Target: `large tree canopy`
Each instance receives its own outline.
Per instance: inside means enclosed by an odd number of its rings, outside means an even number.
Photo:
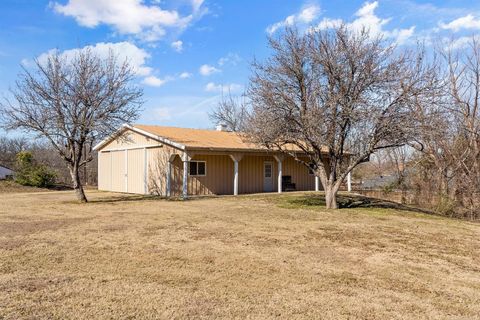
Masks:
[[[57,53],[50,55],[46,61],[36,61],[35,66],[32,70],[24,68],[12,91],[13,99],[5,102],[1,105],[3,127],[7,129],[18,129],[35,133],[48,140],[65,162],[70,171],[74,188],[80,201],[87,201],[79,177],[79,169],[92,159],[92,147],[94,142],[114,132],[121,124],[135,120],[142,104],[142,89],[130,83],[136,74],[127,61],[119,61],[111,52],[106,59],[100,57],[89,49],[85,49],[72,56],[67,56]]]
[[[413,51],[401,50],[379,38],[372,38],[367,30],[353,31],[345,26],[323,30],[314,30],[302,35],[294,29],[288,29],[278,38],[269,41],[273,54],[263,62],[254,62],[253,67],[254,72],[247,95],[252,108],[245,130],[252,141],[274,150],[296,155],[287,147],[292,144],[303,150],[309,155],[308,166],[313,166],[315,173],[320,179],[325,189],[328,208],[337,208],[336,195],[342,182],[350,171],[375,151],[384,148],[403,145],[412,138],[412,112],[417,104],[428,104],[436,96],[433,92],[437,87],[434,68],[425,62],[423,50]]]

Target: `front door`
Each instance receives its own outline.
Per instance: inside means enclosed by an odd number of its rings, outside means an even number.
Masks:
[[[267,161],[265,162],[264,163],[264,168],[263,172],[264,180],[264,192],[272,192],[274,191],[273,178],[273,162]]]

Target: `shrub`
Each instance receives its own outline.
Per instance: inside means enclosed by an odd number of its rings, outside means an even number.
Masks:
[[[44,165],[40,164],[37,164],[33,158],[33,155],[29,152],[22,151],[17,154],[16,161],[16,168],[15,181],[21,185],[37,187],[49,187],[53,186],[55,182],[56,174],[50,169]]]

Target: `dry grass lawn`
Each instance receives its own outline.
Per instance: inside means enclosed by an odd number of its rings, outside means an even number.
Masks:
[[[303,199],[312,199],[312,194],[227,197],[192,200],[183,202],[133,197],[118,199],[119,195],[90,191],[91,203],[84,205],[73,203],[73,192],[17,193],[0,194],[0,319],[210,319],[214,318],[261,319],[469,319],[480,318],[480,224],[391,209],[347,209],[328,211]]]
[[[34,192],[38,192],[49,191],[46,189],[38,188],[26,186],[23,186],[18,184],[13,181],[9,180],[0,180],[0,196],[3,194],[7,193]]]

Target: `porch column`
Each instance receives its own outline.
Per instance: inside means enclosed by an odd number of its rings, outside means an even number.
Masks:
[[[183,199],[187,199],[188,195],[188,163],[191,159],[191,155],[187,154],[187,152],[184,152],[182,157],[183,165],[183,172],[182,191],[182,197]]]
[[[242,159],[243,155],[241,154],[231,154],[230,156],[234,163],[234,178],[233,182],[234,186],[234,190],[233,194],[236,195],[238,195],[239,185],[239,176],[238,178],[239,172],[239,161]]]
[[[275,160],[277,161],[278,167],[278,188],[278,193],[282,193],[282,164],[284,157],[283,155],[274,155]]]
[[[317,176],[315,176],[315,191],[318,191],[316,192],[320,191],[320,178]]]
[[[351,182],[351,172],[348,172],[347,177],[347,188],[348,192],[351,192],[352,191]]]
[[[171,154],[168,160],[166,178],[166,196],[169,197],[171,196],[171,180],[172,164],[176,156],[176,154]]]

